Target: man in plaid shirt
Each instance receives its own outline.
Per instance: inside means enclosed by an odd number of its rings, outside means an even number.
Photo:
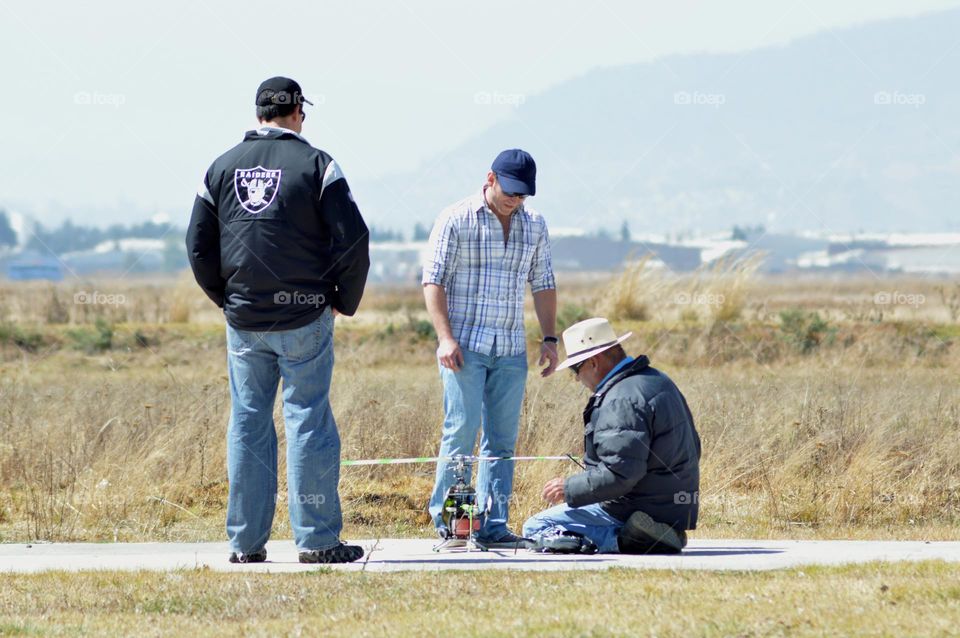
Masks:
[[[527,373],[526,340],[523,317],[525,285],[530,285],[543,338],[538,365],[547,365],[540,373],[545,377],[552,374],[559,360],[555,333],[556,291],[545,219],[523,203],[526,198],[535,194],[536,165],[527,152],[514,148],[497,155],[481,191],[443,210],[432,231],[422,279],[426,305],[439,339],[437,354],[444,391],[444,419],[439,456],[470,455],[480,431],[480,456],[513,456]],[[487,548],[517,547],[526,541],[506,528],[513,480],[513,461],[481,461],[477,481],[479,505],[491,504],[490,512],[475,539]],[[440,537],[447,538],[450,532],[442,521],[443,500],[454,479],[447,463],[439,462],[429,510]]]

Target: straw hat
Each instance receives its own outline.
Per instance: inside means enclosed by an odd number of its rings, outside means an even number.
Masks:
[[[604,318],[591,318],[575,324],[566,329],[562,335],[567,358],[557,366],[558,370],[570,367],[618,344],[632,336],[632,331],[618,337],[614,332],[608,320]]]

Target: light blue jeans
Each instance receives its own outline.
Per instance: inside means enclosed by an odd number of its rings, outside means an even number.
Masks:
[[[464,365],[456,372],[441,366],[440,373],[444,388],[444,419],[439,456],[471,455],[480,432],[480,456],[514,456],[519,420],[527,374],[527,355],[505,356],[491,356],[463,350]],[[478,533],[480,539],[497,540],[506,533],[514,470],[514,461],[479,462],[476,490],[479,505],[485,508],[489,500],[491,508],[484,525]],[[436,527],[442,527],[442,506],[448,488],[455,483],[450,465],[441,461],[437,466],[435,485],[429,506],[429,512]]]
[[[328,397],[334,361],[332,312],[328,307],[321,316],[310,324],[293,330],[270,332],[253,332],[227,327],[227,356],[231,402],[231,414],[227,434],[227,458],[229,489],[226,530],[233,552],[253,553],[263,548],[270,536],[277,498],[277,439],[273,411],[278,385],[282,379],[283,411],[286,435],[288,499],[291,526],[298,550],[327,549],[338,545],[342,524],[338,487],[340,463],[340,440]]]
[[[588,538],[596,544],[600,553],[619,553],[617,535],[625,523],[605,512],[599,503],[574,508],[562,503],[537,514],[528,519],[523,525],[523,537],[534,538],[555,527],[580,534]]]

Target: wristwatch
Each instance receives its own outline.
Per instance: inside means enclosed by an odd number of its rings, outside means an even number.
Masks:
[[[558,344],[559,340],[556,336],[546,336],[544,337],[543,338],[543,343],[547,343]]]

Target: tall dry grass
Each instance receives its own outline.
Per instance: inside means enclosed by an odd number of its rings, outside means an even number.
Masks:
[[[750,293],[756,285],[755,276],[763,262],[763,255],[758,253],[735,259],[721,260],[690,273],[676,274],[657,266],[649,255],[630,263],[604,287],[595,288],[590,304],[599,314],[613,320],[713,322],[730,323],[740,319],[746,309]]]
[[[912,321],[854,317],[843,310],[873,292],[847,282],[784,282],[757,279],[746,263],[686,278],[633,271],[633,290],[650,313],[645,317],[615,320],[618,330],[635,330],[628,352],[645,352],[680,385],[691,405],[704,442],[701,534],[705,536],[757,536],[956,537],[960,500],[960,364],[953,343],[958,331],[932,307]],[[0,322],[0,540],[220,539],[226,493],[224,432],[228,411],[222,324],[197,292],[185,325],[167,310],[157,316],[161,321],[138,322],[136,312],[111,325],[108,342],[73,308],[46,322],[53,298],[70,298],[71,287],[3,288],[5,321]],[[441,409],[433,340],[422,327],[419,290],[381,292],[375,289],[364,303],[365,318],[338,320],[337,363],[331,397],[341,431],[344,458],[432,455],[438,446]],[[341,487],[348,535],[428,534],[426,507],[434,467],[344,468]],[[588,395],[566,374],[542,380],[532,365],[522,412],[518,452],[534,454],[580,453],[582,446],[581,409]],[[576,471],[570,462],[518,463],[512,518],[515,526],[542,506],[539,489],[548,478]],[[568,315],[602,313],[625,285],[616,281],[598,296],[595,284],[561,286],[561,300],[575,307]],[[176,284],[130,291],[134,299],[158,297],[158,308],[175,306]],[[692,315],[680,294],[730,296],[731,306],[696,306]],[[938,282],[893,281],[880,286],[933,291]],[[282,497],[275,532],[289,536]],[[31,322],[11,319],[28,308],[37,314]],[[279,455],[280,486],[285,487],[283,454]],[[283,444],[282,419],[278,405],[274,414]]]

